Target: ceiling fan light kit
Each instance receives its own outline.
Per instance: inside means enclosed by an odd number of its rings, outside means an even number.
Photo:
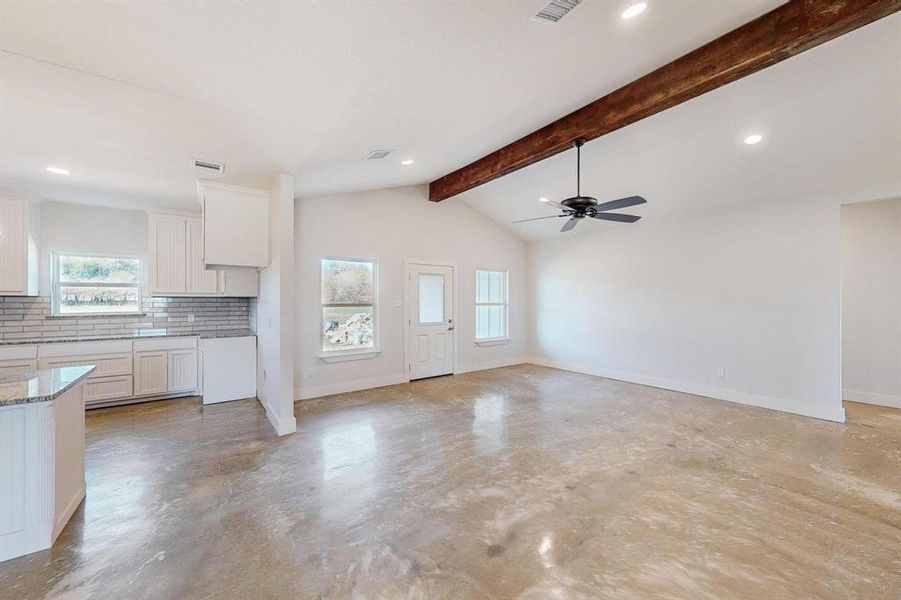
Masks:
[[[563,200],[559,203],[541,198],[542,203],[554,206],[562,210],[563,214],[521,220],[516,223],[552,218],[570,217],[561,229],[561,233],[571,231],[582,219],[586,218],[616,222],[633,223],[639,220],[641,216],[617,213],[608,213],[608,211],[634,206],[646,203],[645,199],[639,196],[631,196],[599,204],[595,198],[588,196],[582,196],[580,183],[581,175],[581,148],[587,141],[583,138],[577,138],[572,142],[577,152],[577,176],[576,195]]]

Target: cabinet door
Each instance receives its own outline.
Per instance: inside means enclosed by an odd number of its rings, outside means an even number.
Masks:
[[[28,258],[26,241],[25,200],[10,198],[0,198],[0,295],[9,294],[23,295],[27,293]]]
[[[186,291],[186,218],[176,216],[154,215],[150,221],[150,246],[151,294],[177,293],[183,295]]]
[[[172,350],[168,352],[169,357],[168,372],[168,390],[170,393],[174,392],[191,391],[197,389],[198,375],[198,369],[197,352],[194,348],[189,350]]]
[[[0,361],[0,376],[33,371],[37,368],[37,361],[33,360],[9,360],[7,361]]]
[[[188,218],[186,222],[186,232],[187,236],[186,247],[187,293],[194,295],[215,295],[218,291],[218,282],[219,276],[218,271],[205,270],[203,259],[203,224],[201,219]]]
[[[223,289],[222,295],[228,297],[258,297],[258,283],[259,277],[258,272],[254,269],[231,269],[222,271]]]
[[[135,352],[134,357],[134,396],[159,395],[166,394],[168,390],[168,353],[164,351],[149,351],[145,352]]]

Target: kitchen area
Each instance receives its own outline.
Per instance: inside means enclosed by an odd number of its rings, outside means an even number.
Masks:
[[[43,201],[10,191],[0,191],[0,456],[0,561],[50,547],[86,495],[84,472],[85,411],[125,404],[177,399],[206,405],[257,397],[257,322],[258,272],[269,264],[269,192],[225,184],[198,181],[199,211],[153,207],[141,210]]]

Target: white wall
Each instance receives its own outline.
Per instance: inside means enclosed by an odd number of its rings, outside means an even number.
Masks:
[[[282,174],[272,187],[270,195],[270,262],[268,267],[260,272],[257,323],[258,353],[258,397],[279,436],[296,432],[296,420],[293,412],[295,311],[294,264],[294,177]]]
[[[147,215],[144,211],[115,209],[54,202],[43,202],[40,207],[41,212],[40,225],[40,295],[49,296],[51,292],[50,279],[50,253],[55,251],[131,255],[146,259],[148,247],[148,224]],[[147,284],[147,267],[144,263],[144,284]]]
[[[844,399],[901,408],[901,199],[858,204],[842,207],[842,273],[843,355],[842,366]]]
[[[297,200],[296,218],[297,328],[296,397],[305,398],[406,381],[404,358],[403,309],[404,291],[404,259],[445,260],[457,266],[456,372],[520,363],[526,353],[527,329],[526,245],[523,241],[458,200],[430,203],[426,186],[414,186],[310,199]],[[319,259],[324,256],[378,259],[378,343],[383,352],[375,358],[341,363],[326,363],[317,358],[320,350],[320,284]],[[475,309],[475,270],[480,267],[504,267],[510,270],[511,307],[509,344],[484,348],[474,345]]]
[[[583,223],[577,235],[530,245],[530,267],[535,328],[532,349],[536,362],[608,377],[839,421],[843,420],[840,372],[840,212],[836,202],[810,200],[723,208],[677,218],[642,221],[635,225],[604,225],[592,232],[592,223]]]

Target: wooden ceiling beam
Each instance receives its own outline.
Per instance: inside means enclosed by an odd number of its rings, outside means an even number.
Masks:
[[[761,70],[900,10],[901,0],[792,0],[646,75],[486,156],[429,184],[430,201],[441,201],[569,149],[574,138],[594,139]]]

